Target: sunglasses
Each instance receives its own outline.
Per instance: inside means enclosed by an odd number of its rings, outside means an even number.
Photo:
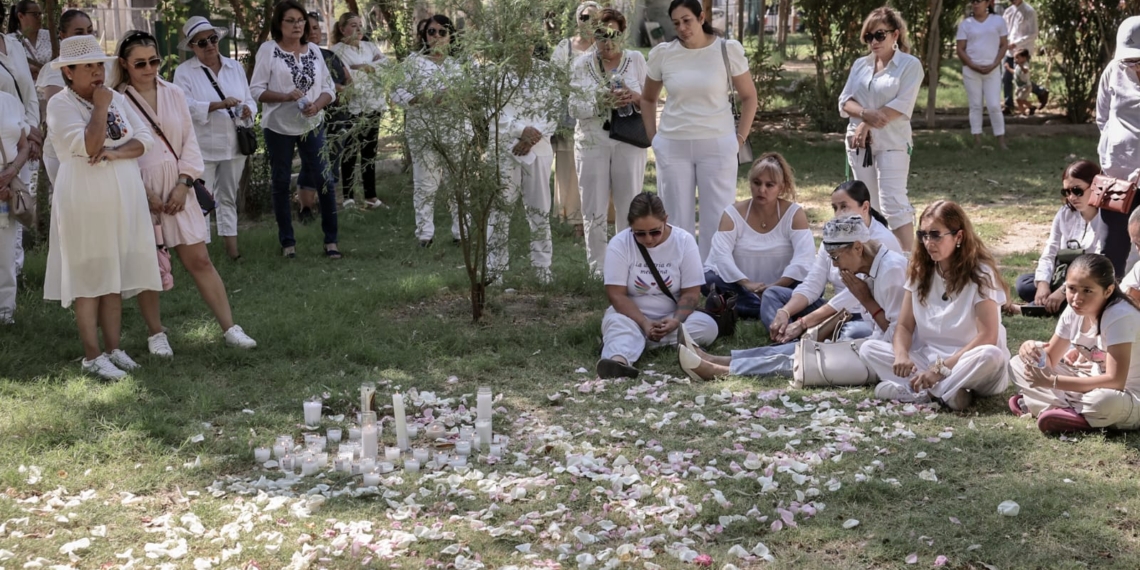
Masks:
[[[613,41],[621,36],[621,32],[611,29],[607,29],[603,30],[599,30],[595,32],[594,36],[596,40],[607,41]]]
[[[834,262],[838,261],[839,253],[852,245],[850,244],[824,244],[825,250],[830,259]]]
[[[445,28],[429,28],[425,31],[427,36],[436,37],[446,37],[449,35],[449,31]]]
[[[189,42],[189,45],[194,46],[200,48],[205,48],[209,45],[217,45],[220,39],[220,38],[216,33],[204,39],[195,41]]]
[[[893,33],[898,30],[877,30],[879,31],[865,33],[862,38],[865,43],[869,44],[873,41],[884,42],[889,34]]]
[[[588,21],[591,17],[591,15],[587,13],[584,13],[579,15],[578,20],[582,22],[584,22]]]
[[[920,230],[916,232],[916,237],[920,242],[933,241],[938,241],[948,236],[952,236],[956,232],[952,231],[941,233],[937,231],[924,231]]]
[[[119,140],[124,136],[121,128],[118,123],[118,117],[114,112],[108,111],[107,116],[107,137],[113,140]]]
[[[155,57],[148,60],[140,60],[132,62],[131,65],[135,70],[140,70],[144,69],[148,67],[159,68],[162,62],[160,58]]]
[[[20,14],[30,16],[41,18],[43,15],[42,11],[30,11],[28,12],[24,12]]]
[[[1063,197],[1068,197],[1071,195],[1079,198],[1083,196],[1085,191],[1084,189],[1077,187],[1071,188],[1063,188],[1061,192]]]
[[[657,237],[663,234],[664,228],[649,230],[631,230],[632,234],[637,238],[643,238],[648,236],[653,237]]]

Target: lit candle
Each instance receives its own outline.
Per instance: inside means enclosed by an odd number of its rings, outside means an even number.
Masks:
[[[316,459],[317,465],[319,469],[323,469],[328,466],[328,462],[329,454],[324,452],[316,453]]]
[[[287,450],[285,446],[280,443],[276,443],[272,449],[273,457],[279,459],[283,458],[286,454]]]
[[[342,456],[335,459],[334,466],[335,471],[340,472],[351,472],[351,459],[347,459]]]
[[[364,486],[369,487],[378,486],[381,478],[379,473],[375,472],[363,472],[363,482]]]
[[[328,442],[335,443],[340,443],[342,436],[342,429],[338,428],[328,428],[327,433],[327,438]]]
[[[271,449],[266,447],[258,447],[254,449],[254,454],[255,460],[259,463],[263,463],[269,460],[271,456]]]
[[[674,464],[680,464],[683,460],[683,453],[678,451],[673,451],[668,453],[668,459],[669,463]]]
[[[361,428],[353,426],[349,428],[349,441],[359,441],[361,438]]]
[[[376,387],[374,382],[366,382],[361,385],[361,404],[360,408],[362,413],[365,412],[372,411],[371,409],[373,397]]]
[[[398,461],[401,455],[401,450],[397,447],[385,447],[385,458],[387,461],[394,462]]]
[[[456,443],[455,448],[456,453],[461,456],[468,456],[471,452],[471,442],[466,440],[461,440]]]
[[[493,397],[491,389],[488,387],[480,387],[477,392],[477,418],[490,420],[492,415],[492,401]]]
[[[378,452],[379,427],[376,422],[376,416],[375,412],[365,412],[363,415],[363,425],[361,431],[362,457],[367,458],[376,459]]]
[[[424,448],[415,448],[413,451],[413,457],[422,464],[426,464],[430,460],[430,455],[428,450]]]
[[[404,463],[406,473],[418,473],[420,469],[420,463],[413,458],[411,459],[406,459]]]
[[[434,459],[437,466],[442,467],[446,465],[449,459],[449,454],[445,451],[437,451],[434,455]]]
[[[409,440],[414,440],[418,437],[419,431],[419,427],[415,424],[408,424],[406,428]]]
[[[397,442],[397,446],[402,450],[408,449],[408,435],[407,431],[405,409],[403,397],[400,393],[393,394],[393,413],[395,420]]]
[[[295,458],[291,455],[284,455],[280,460],[280,465],[283,471],[293,471],[294,469]]]
[[[322,404],[321,400],[317,399],[304,402],[303,406],[304,412],[304,420],[306,425],[311,426],[315,426],[320,423]]]
[[[458,456],[450,460],[449,465],[454,469],[462,468],[466,466],[467,461],[466,457],[462,456]]]
[[[318,469],[316,463],[315,459],[310,457],[304,460],[301,466],[301,472],[302,476],[308,476],[316,473]]]
[[[460,427],[459,434],[459,441],[467,440],[469,441],[473,439],[474,433],[474,429],[469,425],[465,425]]]
[[[481,419],[476,421],[476,430],[478,434],[480,447],[492,444],[492,422],[488,419]]]
[[[377,467],[380,473],[384,473],[384,474],[392,472],[394,469],[394,464],[390,462],[384,461],[386,462],[380,462]]]
[[[426,437],[433,441],[445,437],[446,433],[446,429],[442,423],[437,421],[430,424],[426,431]]]

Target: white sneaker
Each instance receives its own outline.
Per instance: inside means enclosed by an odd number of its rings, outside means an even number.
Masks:
[[[347,199],[342,202],[342,208],[347,209],[356,207],[355,206],[355,201],[352,199]]]
[[[880,400],[893,400],[901,402],[926,403],[929,402],[929,395],[924,391],[920,393],[915,393],[907,386],[888,381],[884,381],[876,385],[874,392],[875,397]]]
[[[552,283],[554,279],[551,269],[548,267],[536,267],[535,269],[539,283],[543,285],[548,285]]]
[[[140,368],[140,365],[132,359],[122,349],[117,349],[106,355],[115,366],[124,371],[128,371]]]
[[[224,336],[227,345],[238,348],[247,349],[255,348],[257,345],[256,341],[247,335],[240,326],[234,324],[229,330],[225,331]]]
[[[93,374],[101,378],[108,380],[116,380],[124,377],[128,374],[114,365],[106,354],[102,354],[95,359],[90,361],[85,358],[82,362],[82,370],[86,373]]]
[[[373,209],[380,208],[384,206],[383,202],[377,198],[373,198],[364,201],[365,205],[367,209]]]
[[[147,338],[149,352],[154,355],[164,357],[173,357],[174,355],[173,351],[169,343],[168,338],[164,331]]]

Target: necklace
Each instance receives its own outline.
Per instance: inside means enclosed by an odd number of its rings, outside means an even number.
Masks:
[[[765,219],[763,210],[759,214],[761,229],[767,229],[768,225],[767,221]],[[779,202],[777,199],[776,206],[776,216],[777,222],[782,216]],[[754,198],[749,200],[748,210],[745,215],[745,219],[747,219],[749,214],[750,214],[751,208],[754,203]]]

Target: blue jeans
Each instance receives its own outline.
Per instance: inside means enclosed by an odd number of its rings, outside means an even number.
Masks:
[[[760,319],[766,330],[770,329],[771,323],[775,318],[777,311],[783,307],[792,297],[794,290],[794,285],[792,288],[784,287],[769,287],[764,291],[760,308]],[[826,302],[821,296],[811,303],[802,311],[789,317],[789,322],[806,315],[820,307]]]
[[[335,177],[328,168],[327,162],[320,152],[325,145],[325,130],[324,124],[306,134],[297,136],[280,134],[268,129],[263,129],[271,171],[271,184],[274,213],[278,227],[279,242],[283,248],[296,245],[292,226],[290,194],[290,180],[295,146],[300,156],[302,165],[298,181],[298,187],[317,189],[318,193],[322,227],[325,244],[337,243],[337,208],[335,192]]]
[[[779,345],[774,345],[741,350],[735,350],[731,352],[730,372],[734,375],[750,376],[791,375],[793,371],[795,349],[797,345],[793,342]],[[846,323],[840,331],[840,340],[852,340],[869,337],[873,331],[872,326],[865,321],[859,320]]]

